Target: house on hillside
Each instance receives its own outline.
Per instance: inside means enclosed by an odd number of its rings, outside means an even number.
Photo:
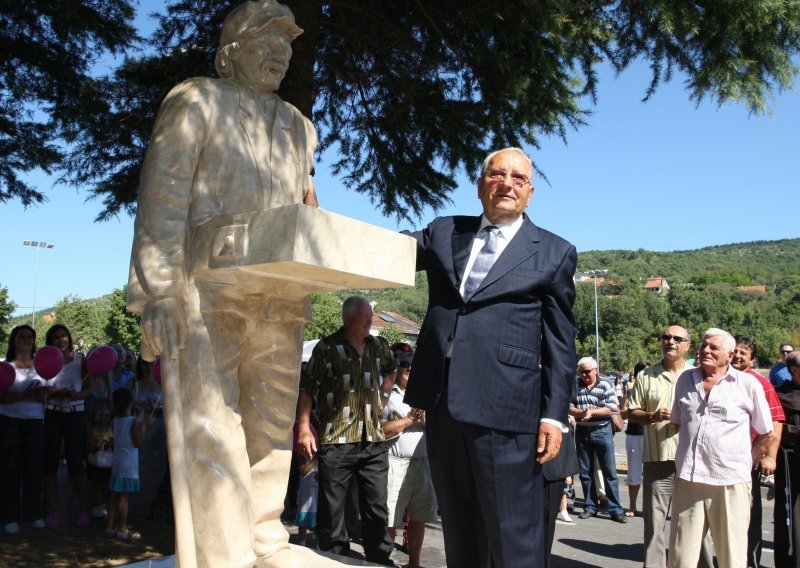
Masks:
[[[668,294],[670,287],[668,283],[666,278],[660,277],[649,277],[644,285],[644,289],[653,293],[660,296],[664,296]]]
[[[595,283],[595,278],[592,274],[581,272],[576,272],[573,277],[574,283]],[[598,286],[603,284],[605,282],[605,278],[602,276],[597,276],[597,282]]]
[[[389,325],[393,325],[401,330],[405,334],[407,343],[415,345],[422,325],[410,319],[393,312],[384,311],[382,312],[376,312],[373,317],[372,327],[369,332],[373,335],[379,335],[382,330]]]
[[[766,293],[766,285],[752,285],[750,286],[737,286],[736,289],[738,291],[756,293]]]

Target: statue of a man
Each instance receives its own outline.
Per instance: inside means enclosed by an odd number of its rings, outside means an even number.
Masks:
[[[297,562],[280,519],[291,457],[291,432],[297,395],[303,326],[311,312],[305,292],[293,291],[290,286],[248,277],[232,282],[198,269],[210,252],[194,236],[199,225],[216,216],[253,212],[296,203],[316,204],[311,174],[317,139],[312,123],[274,93],[288,68],[292,40],[302,33],[289,9],[274,0],[245,1],[225,18],[215,63],[220,79],[194,78],[181,83],[168,94],[160,109],[142,170],[128,291],[128,309],[142,314],[143,355],[152,357],[161,353],[173,494],[176,510],[177,560],[181,567],[293,566]]]

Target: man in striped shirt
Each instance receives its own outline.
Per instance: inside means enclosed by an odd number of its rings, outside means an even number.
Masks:
[[[717,328],[710,328],[705,333],[699,349],[699,367],[685,372],[678,378],[670,419],[680,429],[676,458],[676,475],[670,536],[670,568],[695,568],[699,560],[703,539],[710,528],[720,568],[739,568],[746,565],[748,524],[750,515],[751,471],[755,459],[764,459],[774,437],[771,417],[763,388],[748,375],[730,366],[737,343],[729,333]],[[758,434],[751,447],[750,433],[752,429]]]
[[[620,503],[611,418],[611,414],[618,411],[618,404],[614,388],[607,381],[598,381],[597,376],[598,371],[596,359],[590,357],[583,357],[578,362],[578,370],[582,384],[570,405],[569,414],[575,418],[576,424],[575,438],[582,486],[585,502],[584,511],[579,515],[579,519],[586,519],[597,514],[597,493],[594,480],[594,461],[596,455],[605,481],[609,515],[614,522],[627,523],[627,518]]]

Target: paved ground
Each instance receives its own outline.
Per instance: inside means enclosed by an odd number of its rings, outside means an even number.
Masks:
[[[551,568],[594,568],[600,566],[612,566],[616,568],[638,568],[642,566],[643,550],[642,538],[643,532],[643,521],[641,517],[631,518],[627,524],[619,524],[611,521],[602,511],[598,517],[582,520],[576,518],[581,509],[579,505],[574,515],[572,523],[557,522]],[[442,568],[446,566],[441,528],[439,523],[428,525],[422,553],[422,565],[426,568]],[[774,502],[766,500],[766,489],[762,487],[764,548],[761,563],[764,568],[774,568],[774,562],[772,542],[773,536],[772,514]],[[623,465],[626,460],[624,434],[617,434],[615,438],[617,461]],[[627,506],[628,498],[625,474],[620,473],[621,500]],[[391,558],[400,565],[406,563],[409,557],[398,549]],[[363,549],[355,542],[351,553],[352,559],[363,558]],[[580,485],[576,477],[576,490],[578,501],[582,500]],[[288,529],[294,534],[296,529],[287,524]],[[641,511],[641,493],[638,504]]]

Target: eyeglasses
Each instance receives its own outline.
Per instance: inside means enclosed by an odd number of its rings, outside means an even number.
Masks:
[[[529,179],[524,175],[517,173],[510,173],[503,170],[490,170],[486,172],[486,176],[493,182],[503,182],[509,174],[511,177],[511,184],[514,188],[519,189],[530,183]]]
[[[590,375],[596,369],[582,369],[577,372],[582,375]]]
[[[678,344],[686,342],[688,343],[690,340],[684,337],[673,335],[668,334],[664,334],[660,337],[662,341],[667,342],[671,340]]]
[[[783,354],[788,354],[792,353],[792,350],[781,350],[780,353]]]

